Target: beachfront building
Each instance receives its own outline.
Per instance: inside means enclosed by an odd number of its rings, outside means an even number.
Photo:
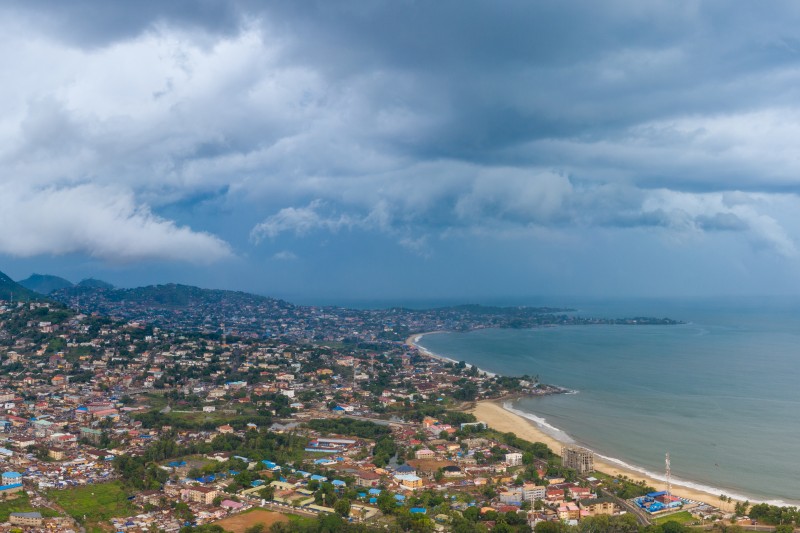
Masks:
[[[575,446],[568,445],[562,447],[562,466],[573,469],[579,474],[586,474],[594,470],[593,459],[593,452],[587,449]]]

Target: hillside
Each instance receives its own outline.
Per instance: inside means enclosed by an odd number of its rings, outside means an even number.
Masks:
[[[18,301],[26,301],[42,299],[41,295],[24,287],[11,279],[11,278],[0,271],[0,300],[5,300],[7,301],[12,298]]]
[[[73,286],[73,283],[61,277],[51,275],[33,274],[31,276],[18,282],[19,284],[28,289],[41,294],[47,295],[55,291]]]
[[[76,286],[84,288],[101,289],[114,289],[113,285],[104,281],[92,278],[88,278],[79,282]]]
[[[129,289],[101,288],[79,284],[53,293],[53,298],[71,307],[121,319],[142,321],[163,327],[193,331],[214,332],[233,327],[238,331],[260,336],[275,328],[273,321],[281,317],[294,316],[295,306],[281,300],[242,292],[207,289],[177,284],[156,285]]]

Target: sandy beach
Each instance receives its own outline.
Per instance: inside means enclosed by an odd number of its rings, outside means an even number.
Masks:
[[[532,442],[542,442],[548,445],[555,453],[560,454],[562,443],[540,430],[533,422],[506,410],[497,401],[480,401],[471,411],[477,419],[486,423],[492,428],[504,432],[514,432],[517,436]],[[598,471],[615,476],[624,475],[633,480],[645,480],[647,484],[659,490],[665,490],[666,486],[664,482],[645,476],[638,472],[622,468],[617,465],[595,458],[595,466]],[[673,484],[672,493],[686,499],[705,502],[718,507],[726,511],[732,511],[734,503],[721,503],[718,494],[713,494]]]

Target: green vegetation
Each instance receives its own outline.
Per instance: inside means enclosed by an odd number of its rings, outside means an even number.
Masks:
[[[751,506],[748,514],[750,518],[756,520],[760,523],[775,525],[784,524],[800,524],[800,510],[796,507],[782,507],[771,505],[766,503],[762,503]]]
[[[658,525],[662,525],[668,522],[676,522],[680,524],[685,524],[695,522],[696,518],[688,511],[680,511],[680,512],[659,517],[655,518],[653,522]]]
[[[255,461],[267,459],[283,464],[301,462],[307,438],[292,434],[279,434],[263,429],[246,431],[244,438],[233,434],[218,435],[209,443],[199,441],[187,446],[180,446],[175,443],[173,435],[168,432],[160,439],[151,444],[141,456],[119,455],[114,460],[114,467],[126,485],[136,489],[150,489],[159,488],[169,475],[156,464],[167,460],[220,451],[225,451],[250,458]],[[203,474],[226,471],[230,468],[241,471],[246,465],[235,459],[224,463],[209,463],[212,467],[192,473]],[[243,471],[233,479],[244,486],[254,479],[252,472]]]
[[[33,512],[38,511],[45,517],[51,517],[58,516],[58,513],[48,508],[36,507],[31,506],[29,498],[27,494],[23,492],[17,493],[15,498],[0,501],[0,522],[4,522],[8,521],[10,513],[15,512]]]
[[[228,424],[238,430],[244,429],[249,422],[261,426],[269,426],[272,422],[272,415],[255,413],[236,415],[232,416],[223,412],[205,413],[201,411],[193,412],[171,412],[167,414],[162,413],[158,410],[155,409],[134,415],[135,419],[141,421],[143,427],[148,428],[171,426],[177,429],[190,430],[201,430],[210,431],[221,425]]]
[[[91,485],[63,490],[52,490],[47,493],[47,497],[65,509],[69,515],[76,519],[80,523],[89,525],[107,521],[114,517],[123,517],[137,512],[127,499],[128,495],[119,481]]]
[[[604,481],[604,490],[615,495],[620,498],[624,499],[628,499],[644,495],[655,491],[655,488],[649,486],[643,481],[634,481],[626,476],[614,477],[608,475],[600,472],[596,472],[592,475],[600,480]]]
[[[390,435],[391,431],[389,427],[372,422],[359,420],[348,418],[340,418],[336,419],[319,419],[311,420],[306,424],[313,429],[320,432],[359,437],[367,439],[377,439],[382,436]]]

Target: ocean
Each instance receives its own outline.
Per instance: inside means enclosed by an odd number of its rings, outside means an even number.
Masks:
[[[577,326],[516,330],[485,329],[466,333],[445,333],[423,336],[420,345],[439,355],[477,365],[483,370],[508,375],[538,375],[540,381],[573,389],[575,394],[520,399],[507,406],[531,419],[548,432],[590,448],[602,456],[663,480],[665,453],[670,453],[673,484],[681,484],[743,499],[793,505],[800,504],[800,331],[800,303],[786,300],[739,300],[688,302],[616,302],[572,304],[581,316],[627,317],[634,316],[670,317],[687,323],[675,326]]]

